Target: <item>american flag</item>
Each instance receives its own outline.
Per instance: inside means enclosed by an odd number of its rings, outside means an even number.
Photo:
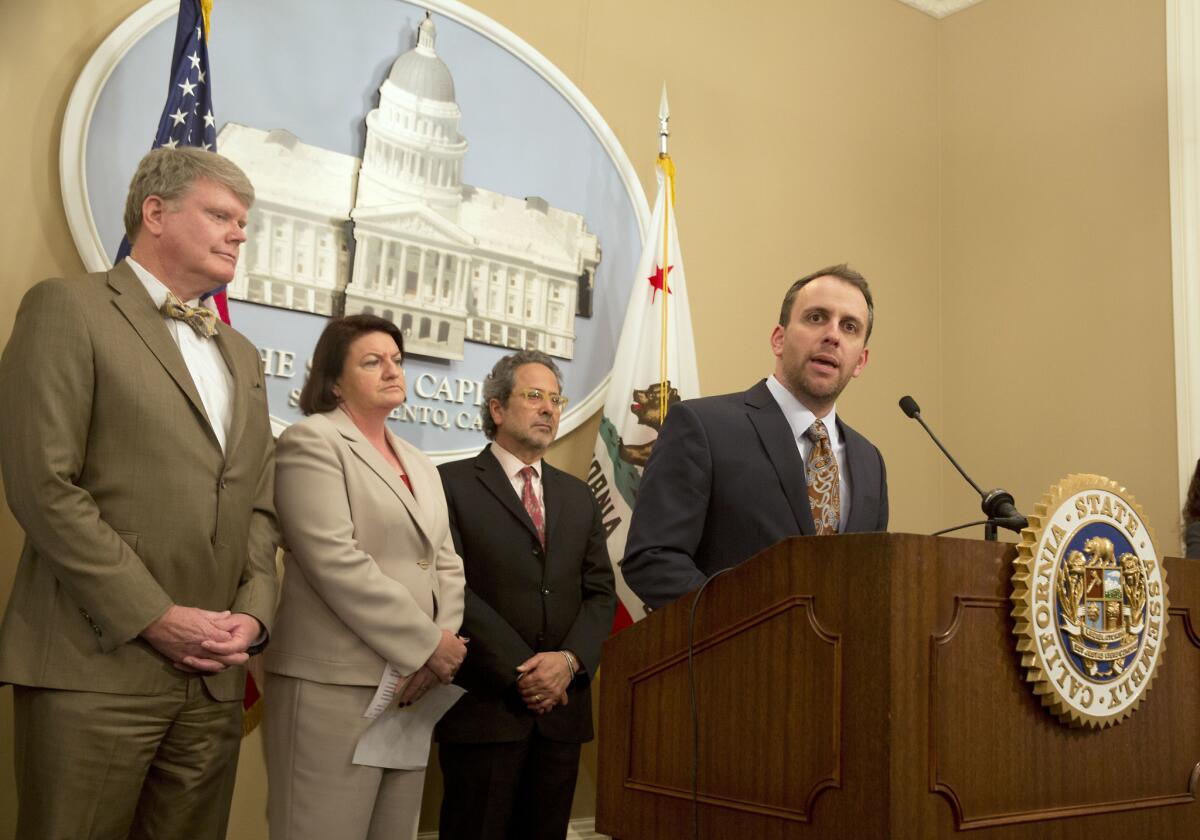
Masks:
[[[207,44],[208,12],[211,8],[211,0],[181,0],[180,5],[167,96],[152,148],[186,146],[193,146],[216,151],[216,131],[211,98],[211,77]]]
[[[208,23],[213,0],[180,0],[167,97],[151,148],[189,146],[216,152],[216,129],[211,96],[211,74],[208,51]],[[224,288],[212,295],[221,319],[229,323],[228,307]],[[130,254],[130,242],[123,238],[117,254],[117,263]]]

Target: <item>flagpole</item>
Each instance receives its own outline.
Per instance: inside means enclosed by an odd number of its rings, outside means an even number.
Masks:
[[[670,235],[670,221],[674,196],[674,167],[668,152],[669,124],[669,109],[665,82],[664,81],[660,102],[659,115],[659,143],[658,166],[663,170],[667,188],[664,192],[663,237],[663,256],[660,265],[663,279],[661,305],[659,410],[661,419],[665,419],[668,409],[669,400],[668,315]]]

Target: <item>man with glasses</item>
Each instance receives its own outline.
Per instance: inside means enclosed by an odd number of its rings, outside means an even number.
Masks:
[[[463,559],[467,578],[466,609],[461,633],[472,641],[455,681],[469,692],[440,721],[436,734],[444,782],[440,838],[562,840],[566,835],[582,743],[593,739],[590,682],[612,622],[616,599],[600,512],[586,484],[546,463],[542,458],[555,437],[567,398],[563,396],[560,370],[550,357],[538,351],[520,351],[499,360],[484,384],[483,429],[491,443],[477,457],[440,466],[455,547]]]

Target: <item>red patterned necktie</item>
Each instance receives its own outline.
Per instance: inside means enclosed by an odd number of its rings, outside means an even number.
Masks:
[[[535,470],[530,466],[526,466],[518,473],[524,480],[521,497],[523,505],[534,525],[543,548],[545,547],[545,527],[543,509],[535,493],[533,481],[536,474]]]
[[[818,418],[804,434],[813,443],[806,465],[806,479],[811,510],[818,535],[836,534],[839,530],[840,520],[840,495],[838,466],[832,450],[825,425]]]

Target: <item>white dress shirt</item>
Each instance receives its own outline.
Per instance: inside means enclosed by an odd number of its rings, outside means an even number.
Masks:
[[[522,498],[525,479],[519,473],[527,466],[533,467],[534,475],[532,479],[535,496],[543,511],[545,510],[542,487],[542,459],[528,465],[494,441],[490,445],[491,451],[500,464],[518,497]]]
[[[817,418],[815,414],[801,403],[784,385],[772,375],[766,378],[766,385],[782,411],[791,429],[803,462],[807,465],[808,457],[814,444],[805,434]],[[847,524],[850,506],[850,487],[846,461],[845,443],[842,439],[836,421],[836,406],[825,417],[820,418],[826,427],[831,447],[838,466],[840,507],[839,532],[844,532]]]
[[[232,420],[233,380],[227,365],[214,339],[200,337],[189,325],[162,314],[168,330],[177,345],[198,392],[218,442],[224,452]],[[147,270],[131,258],[125,258],[150,296],[156,308],[161,308],[170,290]],[[183,302],[191,306],[200,305],[198,299]],[[214,308],[211,298],[202,304],[210,309]]]

